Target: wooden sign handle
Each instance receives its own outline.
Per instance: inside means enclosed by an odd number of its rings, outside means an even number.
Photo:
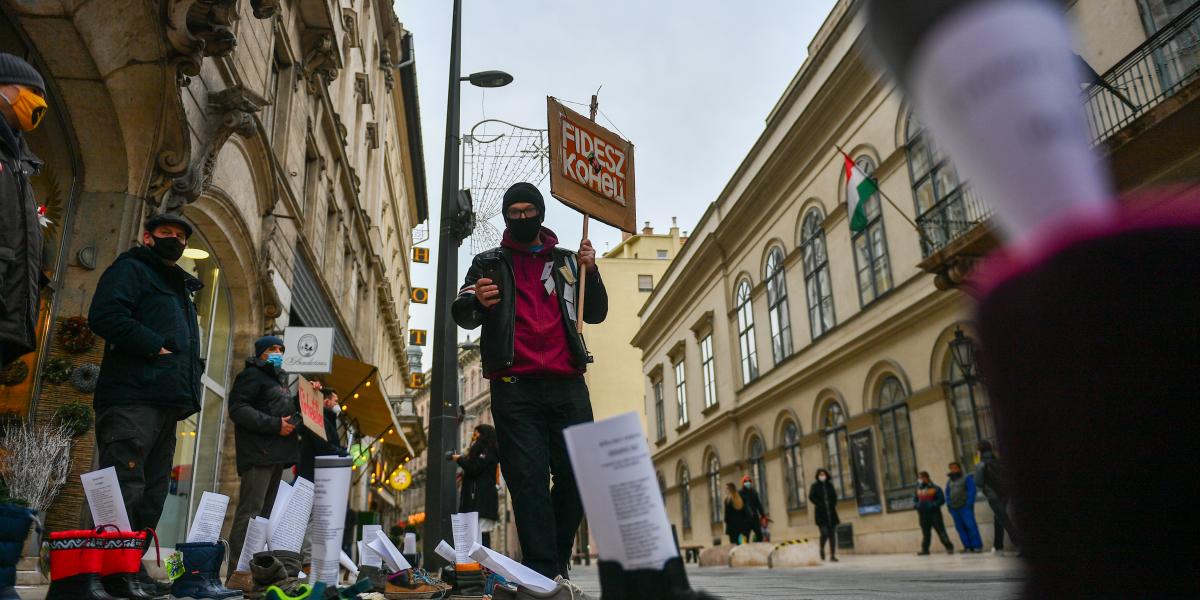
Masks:
[[[584,326],[583,316],[584,314],[584,304],[586,296],[586,275],[587,267],[580,261],[579,268],[579,291],[577,307],[576,324],[577,332],[582,333]],[[582,240],[588,240],[589,217],[585,214],[583,218],[583,229]]]

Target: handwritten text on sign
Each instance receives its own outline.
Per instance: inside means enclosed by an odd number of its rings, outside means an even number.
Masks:
[[[547,101],[548,118],[551,192],[553,196],[572,208],[610,225],[632,233],[636,226],[636,194],[633,144],[591,120],[565,107],[552,96]]]
[[[298,386],[300,410],[303,422],[306,427],[322,439],[326,439],[323,406],[323,395],[312,387],[312,383],[300,376]]]

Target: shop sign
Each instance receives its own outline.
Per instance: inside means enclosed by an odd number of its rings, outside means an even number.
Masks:
[[[629,233],[636,233],[634,166],[633,144],[584,116],[565,107],[553,97],[547,97],[551,192],[554,197],[576,210]]]
[[[323,405],[323,396],[320,391],[314,388],[310,382],[301,376],[299,380],[298,391],[300,410],[303,423],[307,428],[323,440],[326,440]]]
[[[872,435],[870,429],[865,429],[849,435],[848,440],[851,459],[851,465],[855,489],[859,515],[882,513],[882,504],[875,464],[875,455]]]
[[[427,330],[420,330],[412,329],[410,332],[410,337],[409,344],[415,346],[425,346],[426,344]]]
[[[333,348],[334,332],[333,328],[293,327],[286,327],[284,337],[285,344],[284,361],[284,370],[290,373],[327,373],[331,372]]]
[[[413,262],[417,263],[428,264],[430,261],[430,253],[428,248],[422,247],[413,247],[412,252]]]
[[[418,304],[428,304],[429,293],[427,288],[412,288],[411,290],[410,297],[412,302]]]

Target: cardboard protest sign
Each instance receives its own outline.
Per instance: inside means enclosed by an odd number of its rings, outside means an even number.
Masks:
[[[636,223],[633,144],[585,117],[565,107],[553,97],[547,97],[551,192],[554,197],[576,210],[629,233],[635,233]]]
[[[300,410],[303,422],[306,427],[322,439],[326,439],[323,406],[323,397],[321,393],[312,387],[311,382],[300,376],[298,385]]]

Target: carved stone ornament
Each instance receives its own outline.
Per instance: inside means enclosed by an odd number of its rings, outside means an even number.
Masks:
[[[236,45],[236,37],[232,30],[233,22],[238,19],[237,10],[238,0],[164,0],[164,17],[167,25],[166,36],[174,51],[191,58],[197,72],[201,60],[205,57],[221,57],[228,56]]]
[[[236,133],[244,137],[251,137],[256,131],[254,116],[268,101],[245,87],[237,86],[217,92],[210,93],[203,128],[198,134],[200,146],[194,154],[186,172],[173,180],[167,195],[165,205],[167,210],[174,210],[186,203],[194,202],[211,183],[213,168],[217,154],[231,135]]]
[[[271,18],[278,14],[279,8],[279,0],[251,0],[252,11],[255,17],[261,19]]]
[[[319,33],[306,33],[304,47],[303,70],[309,93],[314,95],[323,87],[328,85],[337,78],[340,63],[332,32],[321,32]]]

